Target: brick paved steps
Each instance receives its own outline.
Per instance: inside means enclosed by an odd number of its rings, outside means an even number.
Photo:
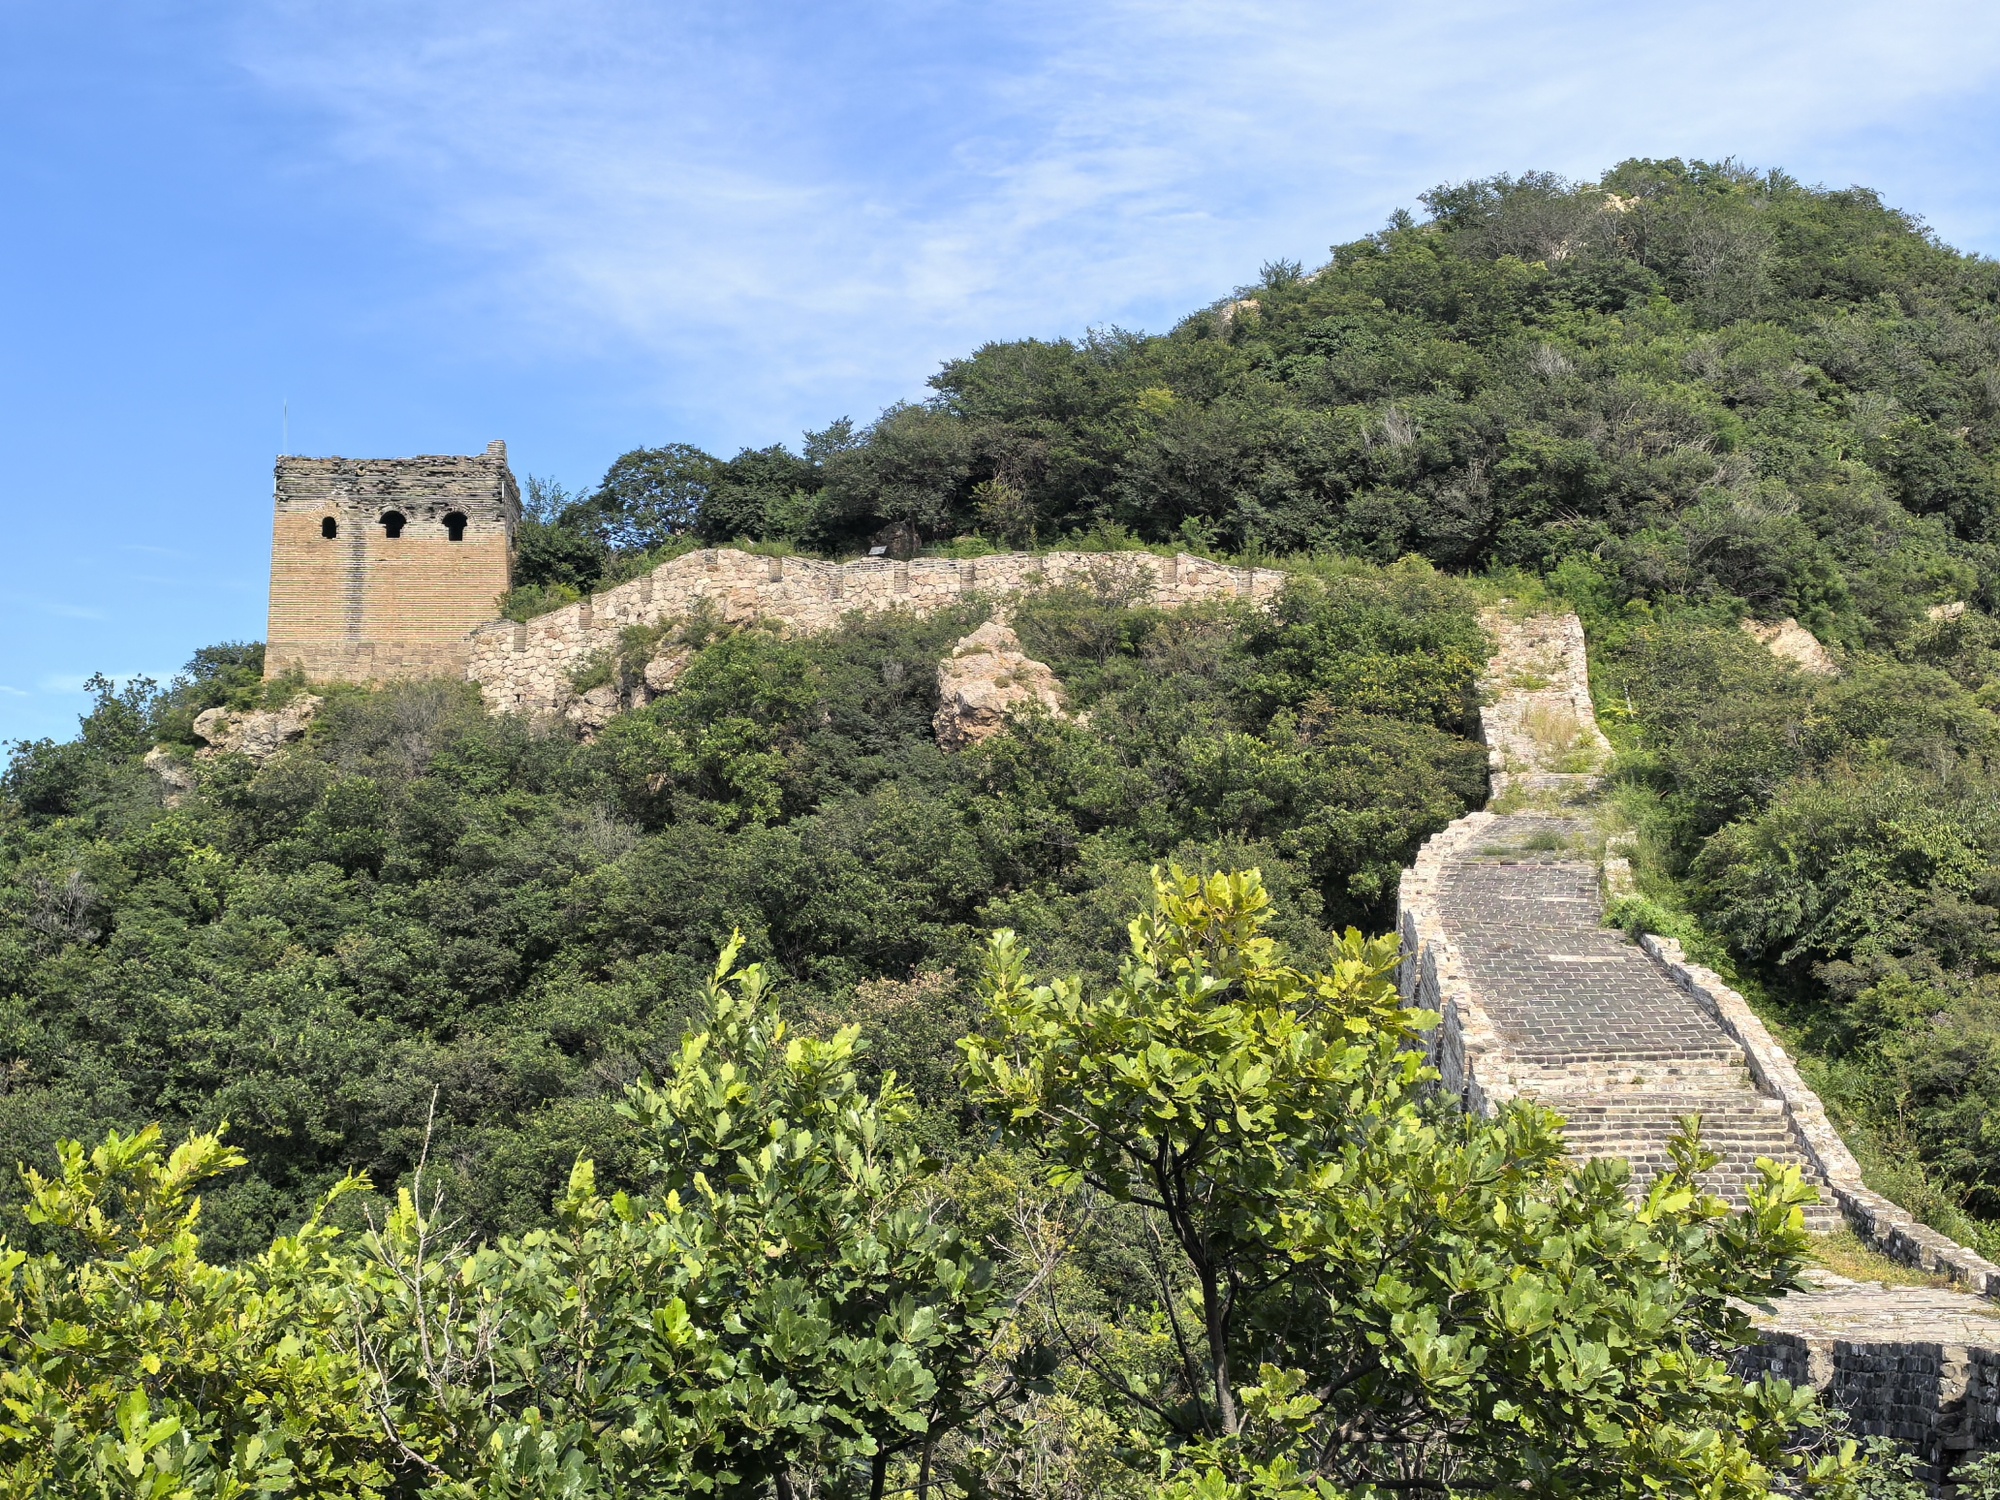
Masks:
[[[1790,1059],[1737,993],[1670,943],[1650,937],[1643,952],[1601,926],[1600,853],[1592,820],[1602,781],[1592,771],[1609,753],[1592,720],[1582,630],[1574,617],[1524,619],[1492,610],[1483,621],[1499,646],[1482,686],[1494,810],[1470,814],[1428,842],[1402,880],[1399,927],[1410,959],[1402,977],[1406,996],[1442,1016],[1431,1051],[1444,1087],[1468,1108],[1488,1112],[1528,1097],[1563,1115],[1573,1157],[1625,1159],[1640,1193],[1669,1165],[1666,1144],[1683,1114],[1700,1113],[1703,1139],[1722,1158],[1703,1184],[1730,1202],[1744,1203],[1760,1156],[1801,1165],[1827,1199],[1806,1213],[1810,1230],[1840,1228],[1842,1209],[1864,1239],[1900,1261],[1945,1274],[2000,1300],[2000,1269],[1865,1188],[1858,1168]],[[1745,1376],[1767,1371],[1814,1386],[1850,1413],[1855,1433],[1886,1433],[1915,1446],[1942,1479],[1952,1452],[2000,1446],[2000,1326],[1992,1303],[1960,1292],[1824,1281],[1825,1293],[1791,1296],[1756,1315],[1766,1341],[1736,1361]],[[1602,862],[1605,879],[1630,878],[1630,865],[1621,856]]]
[[[1495,748],[1517,785],[1543,796],[1566,787],[1577,794],[1562,805],[1486,818],[1439,872],[1435,898],[1441,933],[1497,1036],[1500,1053],[1486,1064],[1508,1093],[1533,1097],[1566,1116],[1566,1136],[1577,1158],[1620,1157],[1632,1162],[1634,1189],[1641,1190],[1669,1163],[1666,1142],[1688,1112],[1702,1115],[1704,1140],[1724,1158],[1705,1178],[1706,1186],[1736,1204],[1744,1203],[1759,1156],[1806,1165],[1808,1161],[1781,1103],[1757,1092],[1742,1047],[1641,949],[1602,924],[1603,901],[1588,802],[1594,778],[1553,776],[1532,766],[1536,748],[1515,738]],[[1529,714],[1508,711],[1503,693],[1498,718],[1526,724]],[[1832,1228],[1831,1209],[1813,1215]]]
[[[1622,934],[1604,928],[1597,866],[1569,850],[1550,860],[1481,859],[1456,862],[1446,870],[1437,902],[1450,938],[1513,1060],[1529,1064],[1708,1062],[1741,1067],[1742,1050]],[[1588,829],[1581,819],[1540,815],[1496,819],[1483,830],[1477,848],[1493,847],[1496,841],[1562,837],[1568,845],[1581,841]]]
[[[1734,1203],[1746,1203],[1749,1188],[1763,1181],[1755,1166],[1759,1158],[1800,1163],[1808,1181],[1826,1187],[1819,1174],[1802,1161],[1781,1103],[1756,1094],[1746,1083],[1724,1094],[1642,1090],[1584,1094],[1537,1094],[1537,1102],[1565,1116],[1565,1137],[1576,1160],[1622,1158],[1630,1162],[1634,1188],[1641,1191],[1671,1165],[1667,1143],[1685,1115],[1700,1115],[1702,1141],[1723,1159],[1701,1178],[1706,1189]],[[1809,1224],[1824,1231],[1837,1227],[1837,1215],[1829,1202],[1808,1210]]]
[[[1752,1086],[1747,1066],[1739,1048],[1733,1056],[1718,1058],[1611,1058],[1578,1062],[1545,1060],[1512,1063],[1507,1074],[1518,1089],[1548,1098],[1572,1094],[1588,1095],[1609,1090],[1642,1089],[1654,1093],[1706,1098],[1729,1095]]]

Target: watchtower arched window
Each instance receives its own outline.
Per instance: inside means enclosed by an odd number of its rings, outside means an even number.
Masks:
[[[467,517],[462,513],[453,511],[442,517],[449,541],[458,542],[463,540],[467,524]]]
[[[381,521],[386,537],[393,539],[400,536],[406,523],[406,517],[399,511],[392,510],[383,514]]]
[[[335,517],[329,516],[322,519],[321,533],[323,538],[331,540],[336,538],[338,534],[338,523]]]

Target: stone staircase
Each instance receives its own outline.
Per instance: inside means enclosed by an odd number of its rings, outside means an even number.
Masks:
[[[1820,1233],[1848,1224],[1865,1244],[1937,1278],[1936,1288],[1893,1287],[1813,1273],[1818,1286],[1756,1314],[1764,1343],[1738,1356],[1739,1372],[1808,1382],[1846,1412],[1853,1432],[1891,1436],[1921,1454],[1935,1483],[1947,1480],[1955,1454],[2000,1448],[2000,1269],[1874,1193],[1795,1066],[1742,999],[1716,975],[1687,961],[1676,942],[1649,936],[1637,944],[1603,925],[1606,889],[1630,878],[1625,861],[1603,847],[1598,792],[1611,754],[1591,712],[1583,634],[1574,616],[1521,619],[1490,611],[1484,622],[1499,646],[1482,687],[1493,798],[1428,841],[1403,877],[1400,902],[1406,998],[1443,1016],[1431,1054],[1446,1087],[1468,1108],[1487,1113],[1524,1098],[1562,1114],[1571,1156],[1628,1161],[1635,1196],[1668,1167],[1667,1143],[1685,1115],[1699,1115],[1702,1139],[1721,1157],[1703,1185],[1732,1204],[1745,1204],[1761,1159],[1794,1164],[1822,1193],[1806,1224]]]
[[[1489,815],[1445,870],[1435,898],[1441,936],[1459,956],[1504,1053],[1488,1071],[1494,1083],[1563,1114],[1573,1157],[1623,1159],[1631,1164],[1633,1192],[1642,1193],[1670,1164],[1668,1142],[1686,1116],[1698,1116],[1702,1140],[1723,1159],[1702,1178],[1705,1187],[1736,1206],[1746,1206],[1760,1157],[1795,1165],[1822,1190],[1823,1202],[1807,1212],[1810,1228],[1830,1231],[1839,1221],[1823,1174],[1797,1137],[1783,1103],[1757,1090],[1744,1049],[1644,951],[1602,924],[1604,908],[1588,800],[1596,779],[1580,772],[1568,786],[1541,772],[1537,799],[1554,804],[1515,814]]]
[[[1603,924],[1602,842],[1595,815],[1602,770],[1611,757],[1590,705],[1582,633],[1573,617],[1516,620],[1495,610],[1483,622],[1499,645],[1482,686],[1493,795],[1490,812],[1474,815],[1441,837],[1427,892],[1432,945],[1450,954],[1493,1042],[1482,1062],[1481,1090],[1494,1105],[1506,1097],[1529,1097],[1564,1116],[1573,1157],[1625,1159],[1636,1195],[1671,1164],[1667,1144],[1686,1116],[1698,1116],[1702,1139],[1723,1159],[1704,1176],[1704,1186],[1735,1205],[1746,1205],[1759,1157],[1794,1164],[1823,1191],[1829,1184],[1782,1101],[1759,1091],[1743,1046],[1647,952]],[[1836,1228],[1838,1211],[1826,1191],[1808,1219],[1814,1229]]]
[[[1796,1160],[1797,1148],[1779,1102],[1756,1097],[1747,1087],[1747,1078],[1740,1097],[1714,1094],[1678,1095],[1661,1092],[1643,1100],[1609,1095],[1545,1097],[1541,1102],[1565,1115],[1567,1141],[1577,1159],[1620,1158],[1631,1163],[1634,1187],[1642,1190],[1671,1165],[1665,1144],[1681,1120],[1690,1115],[1698,1116],[1702,1141],[1723,1160],[1702,1177],[1707,1188],[1738,1206],[1747,1203],[1749,1189],[1762,1180],[1754,1165],[1758,1159]],[[1829,1204],[1808,1217],[1826,1231],[1836,1227],[1837,1217]],[[1824,1189],[1825,1183],[1816,1170],[1807,1167],[1807,1176]]]

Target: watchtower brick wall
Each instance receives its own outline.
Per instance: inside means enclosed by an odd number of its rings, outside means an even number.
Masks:
[[[472,657],[467,632],[498,615],[498,598],[509,588],[514,538],[520,515],[519,495],[503,443],[495,441],[480,455],[371,459],[281,457],[276,464],[274,533],[266,670],[273,677],[298,668],[308,679],[368,682],[407,676],[465,675]]]

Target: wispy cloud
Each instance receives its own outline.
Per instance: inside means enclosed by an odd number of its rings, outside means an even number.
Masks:
[[[57,618],[91,621],[103,621],[110,618],[104,611],[88,607],[16,594],[9,596],[10,600],[36,613]]]
[[[1532,167],[1591,173],[1628,154],[1740,154],[1838,181],[1884,171],[1912,190],[1932,171],[1943,203],[1981,233],[1998,171],[1970,153],[1954,163],[1897,150],[1898,134],[1917,112],[1977,108],[2000,69],[2000,10],[1968,3],[1589,4],[1103,3],[636,4],[621,0],[369,0],[307,5],[255,10],[240,34],[245,65],[272,90],[320,112],[330,167],[363,167],[417,233],[453,249],[469,268],[454,313],[478,312],[500,341],[587,355],[618,347],[656,361],[659,405],[750,439],[911,387],[940,358],[990,337],[1077,331],[1094,320],[1157,324],[1225,290],[1276,253],[1315,258],[1438,180]]]

